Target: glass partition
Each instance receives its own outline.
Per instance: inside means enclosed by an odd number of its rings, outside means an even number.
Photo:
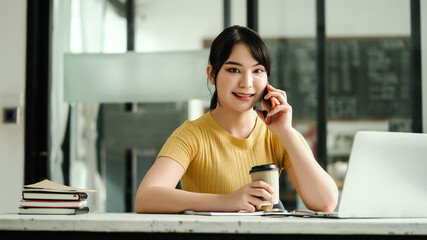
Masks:
[[[411,132],[411,111],[412,107],[410,73],[410,0],[391,1],[377,0],[326,0],[326,34],[327,40],[326,47],[328,95],[327,149],[328,157],[327,167],[328,171],[334,178],[340,188],[342,187],[353,140],[355,133],[360,130],[393,131]]]

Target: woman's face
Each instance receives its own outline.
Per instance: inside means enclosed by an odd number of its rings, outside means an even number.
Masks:
[[[242,43],[239,43],[234,46],[230,55],[219,71],[216,80],[216,87],[218,95],[219,103],[216,107],[221,107],[240,112],[251,110],[261,98],[267,83],[267,74],[264,66],[252,57],[250,50],[246,44]],[[213,79],[211,79],[212,84],[214,84]]]

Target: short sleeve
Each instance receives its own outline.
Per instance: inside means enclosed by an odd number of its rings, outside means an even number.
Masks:
[[[168,157],[177,161],[186,171],[191,161],[195,155],[195,148],[196,150],[195,143],[197,142],[195,139],[195,135],[191,128],[190,123],[186,122],[174,131],[172,134],[167,140],[158,154],[157,158],[162,157]]]

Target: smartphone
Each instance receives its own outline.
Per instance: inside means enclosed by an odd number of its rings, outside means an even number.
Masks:
[[[274,97],[270,98],[271,99],[265,100],[264,97],[271,91],[267,89],[268,83],[267,81],[267,85],[264,91],[263,97],[261,99],[261,105],[264,115],[265,118],[266,116],[266,122],[267,126],[269,123],[270,125],[271,117],[267,117],[268,112],[269,112],[273,109],[278,105]]]

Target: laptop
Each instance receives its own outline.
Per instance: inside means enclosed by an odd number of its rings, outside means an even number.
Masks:
[[[320,217],[357,218],[394,218],[427,217],[427,134],[388,132],[360,131],[355,136],[343,187],[339,208],[336,213],[320,213],[314,214]]]

